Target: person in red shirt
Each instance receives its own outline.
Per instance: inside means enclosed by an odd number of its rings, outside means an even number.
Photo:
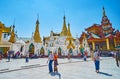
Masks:
[[[57,53],[54,53],[54,72],[58,72],[57,66],[58,64],[58,57]]]

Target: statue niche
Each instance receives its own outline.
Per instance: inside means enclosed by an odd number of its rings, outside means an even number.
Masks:
[[[40,51],[40,55],[43,56],[45,52],[43,47],[41,47]]]

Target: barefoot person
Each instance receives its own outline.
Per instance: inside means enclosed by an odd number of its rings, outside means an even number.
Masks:
[[[96,50],[94,54],[94,61],[95,65],[96,73],[100,73],[99,72],[100,66],[99,68],[100,62],[100,56],[98,51]]]
[[[87,59],[87,51],[85,51],[84,54],[84,61],[88,60]]]
[[[48,56],[49,65],[48,63],[49,69],[49,73],[53,72],[52,64],[54,56],[53,55],[51,50],[49,57]]]
[[[29,54],[27,54],[25,59],[26,63],[29,62]]]
[[[57,53],[54,53],[54,72],[58,72],[57,66],[58,64],[58,60],[57,62],[58,57]]]
[[[67,57],[69,62],[71,62],[71,56],[69,52]]]

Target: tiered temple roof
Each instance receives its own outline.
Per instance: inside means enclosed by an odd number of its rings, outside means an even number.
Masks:
[[[101,46],[104,46],[101,44],[106,44],[103,42],[106,42],[107,48],[106,46],[106,50],[111,50],[116,47],[117,43],[120,44],[120,40],[118,42],[119,37],[120,39],[119,35],[117,37],[117,33],[118,34],[120,34],[120,32],[118,31],[115,32],[115,29],[113,28],[111,23],[110,22],[110,21],[107,16],[105,10],[103,6],[103,14],[101,24],[94,24],[91,26],[85,29],[86,32],[87,30],[87,33],[83,32],[80,38],[81,43],[83,39],[83,35],[85,35],[87,39],[87,41],[88,41],[90,45],[91,43],[93,47],[93,51],[95,49],[95,45],[97,45],[97,48],[103,49],[102,48],[104,49],[105,48]]]

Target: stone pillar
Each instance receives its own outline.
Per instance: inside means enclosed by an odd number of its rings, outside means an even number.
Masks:
[[[93,50],[95,50],[95,42],[93,40],[92,45]]]
[[[110,49],[109,44],[109,39],[107,37],[106,40],[107,50],[109,50]]]
[[[114,44],[116,48],[116,39],[114,37]]]

